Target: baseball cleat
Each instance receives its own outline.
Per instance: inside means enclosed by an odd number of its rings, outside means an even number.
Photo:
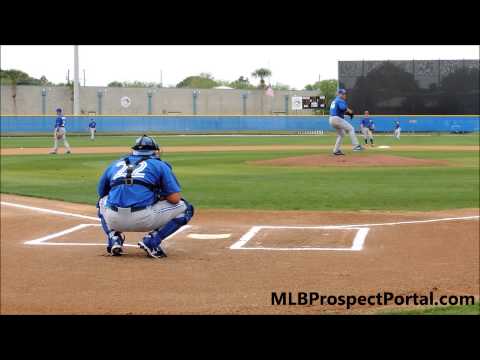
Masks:
[[[337,151],[332,154],[336,156],[340,156],[343,155],[344,157],[345,153],[344,153],[340,150]]]
[[[360,145],[358,145],[354,147],[353,150],[354,151],[361,151],[365,149]]]
[[[114,256],[121,256],[123,252],[123,249],[121,245],[119,244],[114,244],[111,249],[111,255]]]
[[[50,151],[49,154],[57,154],[57,152],[55,151]]]
[[[71,151],[69,150],[65,152],[67,153],[65,154],[71,154]]]
[[[151,248],[146,244],[148,244],[147,240],[143,240],[138,243],[139,247],[144,250],[147,254],[148,255],[153,258],[158,258],[167,257],[166,253],[158,246],[157,248]]]
[[[119,232],[116,232],[110,237],[109,242],[109,246],[107,246],[107,252],[113,256],[121,256],[123,253],[123,244],[125,240],[125,238],[123,234]]]

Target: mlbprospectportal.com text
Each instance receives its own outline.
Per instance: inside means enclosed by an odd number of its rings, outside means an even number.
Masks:
[[[271,292],[271,306],[294,306],[298,305],[303,306],[343,306],[348,310],[355,306],[434,306],[465,305],[473,305],[475,300],[474,296],[470,295],[443,295],[439,296],[431,291],[426,295],[413,294],[405,295],[396,295],[391,292],[379,292],[374,295],[326,295],[319,292]]]

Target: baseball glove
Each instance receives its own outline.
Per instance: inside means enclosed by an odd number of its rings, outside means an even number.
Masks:
[[[350,119],[353,119],[354,118],[354,114],[352,111],[350,114],[349,112]]]
[[[63,137],[62,136],[60,133],[56,132],[55,135],[58,140],[59,140]]]

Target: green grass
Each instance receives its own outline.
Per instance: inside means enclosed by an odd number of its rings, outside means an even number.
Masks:
[[[463,305],[441,306],[434,306],[430,307],[413,309],[403,310],[397,310],[381,311],[377,313],[380,315],[480,315],[480,303],[476,303],[471,305]]]
[[[328,210],[332,211],[369,209],[374,210],[431,210],[479,207],[479,154],[473,151],[449,152],[387,152],[393,155],[450,160],[456,166],[444,167],[347,168],[323,167],[316,168],[300,167],[279,167],[247,165],[246,161],[312,154],[313,151],[281,151],[275,152],[176,153],[166,155],[165,160],[171,162],[182,185],[184,196],[200,208],[223,208],[289,210]],[[6,156],[1,157],[1,192],[56,199],[81,203],[94,204],[96,200],[96,184],[105,167],[119,156],[100,154],[73,154],[69,156],[36,155]],[[368,156],[368,154],[351,154],[348,156]]]
[[[162,146],[187,146],[240,145],[333,145],[334,139],[334,133],[328,135],[308,136],[243,136],[239,137],[225,136],[154,136]],[[438,135],[434,134],[425,136],[403,135],[400,141],[395,140],[391,135],[380,135],[376,137],[376,145],[383,145],[475,145],[479,145],[479,134],[454,135]],[[72,147],[109,146],[131,146],[134,142],[137,136],[106,136],[98,135],[95,141],[90,141],[87,135],[68,135],[68,141]],[[2,148],[29,147],[53,147],[53,141],[51,136],[21,137],[17,136],[13,137],[4,136],[0,138],[0,145]]]

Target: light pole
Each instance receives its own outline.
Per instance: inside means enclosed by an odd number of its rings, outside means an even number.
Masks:
[[[79,84],[79,62],[78,45],[74,45],[74,115],[76,116],[80,114],[80,96],[79,91],[80,93]]]

